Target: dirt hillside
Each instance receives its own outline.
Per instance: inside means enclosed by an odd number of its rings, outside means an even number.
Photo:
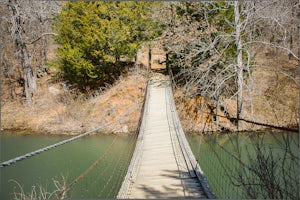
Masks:
[[[49,75],[42,78],[38,79],[38,89],[35,94],[33,104],[29,106],[25,104],[22,100],[4,100],[2,110],[2,129],[27,129],[41,133],[66,134],[75,134],[94,129],[108,122],[118,120],[114,124],[103,129],[103,132],[124,132],[126,133],[134,131],[137,125],[140,114],[141,105],[143,100],[144,91],[146,80],[143,71],[138,68],[134,68],[125,76],[120,78],[113,86],[109,86],[104,92],[99,91],[98,93],[88,96],[87,95],[75,96],[72,91],[68,90],[63,82],[56,82]]]
[[[142,63],[147,63],[148,51],[140,53],[140,65],[131,68],[127,74],[122,76],[112,86],[108,86],[104,91],[98,91],[90,95],[76,94],[71,90],[67,88],[65,83],[56,79],[49,75],[38,79],[38,89],[35,94],[33,104],[31,105],[25,105],[25,101],[20,98],[11,99],[9,94],[12,92],[8,84],[3,84],[2,107],[2,129],[32,130],[40,133],[65,134],[76,134],[91,130],[111,121],[117,121],[113,125],[106,127],[103,132],[127,133],[135,131],[137,126],[146,83],[147,70],[145,68],[141,69]],[[298,113],[299,107],[299,81],[297,60],[289,60],[287,56],[281,52],[270,49],[257,49],[261,52],[255,58],[256,62],[251,78],[245,78],[247,87],[244,87],[244,106],[242,118],[259,122],[278,126],[291,127],[296,126],[299,122],[299,117]],[[186,97],[181,88],[175,88],[175,100],[183,128],[187,131],[201,131],[236,130],[236,126],[230,120],[223,118],[219,118],[217,127],[216,118],[209,114],[211,112],[216,112],[215,105],[202,97]],[[222,99],[221,105],[224,109],[219,111],[219,115],[226,115],[232,117],[236,117],[236,98]],[[242,123],[242,130],[253,130],[265,128],[264,127],[246,123]],[[15,87],[13,92],[21,94],[23,89],[20,87]]]
[[[295,60],[289,60],[287,54],[281,51],[262,47],[256,49],[257,53],[255,57],[255,67],[253,65],[251,77],[245,77],[245,84],[243,92],[244,96],[244,100],[242,118],[256,122],[285,127],[298,127],[299,121],[299,74],[298,62]],[[216,113],[216,106],[208,101],[210,100],[202,97],[187,97],[179,88],[175,94],[177,105],[183,127],[188,131],[214,131],[222,129],[229,130],[236,130],[236,126],[226,118],[219,118],[219,126],[216,125],[216,119],[208,113],[212,112]],[[230,99],[221,99],[221,106],[224,108],[217,113],[223,116],[236,117],[236,98]],[[241,122],[241,130],[252,130],[263,129],[267,127],[255,125],[250,123]]]

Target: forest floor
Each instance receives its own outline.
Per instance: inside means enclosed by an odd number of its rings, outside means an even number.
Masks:
[[[127,73],[122,75],[113,85],[107,86],[104,90],[91,93],[92,94],[79,94],[67,88],[66,83],[58,80],[50,74],[38,79],[37,82],[38,88],[35,94],[31,105],[26,105],[24,98],[19,98],[22,91],[21,87],[16,87],[12,90],[9,84],[3,84],[2,89],[2,107],[1,111],[2,117],[1,125],[3,129],[20,130],[26,130],[25,132],[41,133],[62,134],[77,134],[92,130],[109,122],[114,121],[115,123],[101,130],[105,133],[133,133],[137,128],[147,80],[147,71],[137,66],[133,66]],[[287,57],[277,52],[269,50],[261,50],[262,53],[256,56],[256,65],[253,69],[251,80],[248,78],[246,84],[252,86],[244,89],[244,109],[242,118],[272,125],[288,127],[296,126],[299,122],[299,84],[298,65],[296,60],[288,60]],[[236,130],[236,126],[226,118],[219,118],[219,124],[217,128],[214,117],[208,114],[210,111],[207,106],[207,104],[213,105],[202,97],[191,97],[187,98],[181,88],[177,88],[174,95],[176,104],[183,128],[187,131],[191,132],[208,131],[215,131],[221,128],[232,131]],[[221,103],[229,116],[235,117],[236,109],[236,103],[235,99],[223,99]],[[266,127],[256,126],[252,124],[241,123],[242,130],[256,130]],[[225,115],[225,112],[220,112],[219,115]],[[12,92],[16,98],[11,98]]]

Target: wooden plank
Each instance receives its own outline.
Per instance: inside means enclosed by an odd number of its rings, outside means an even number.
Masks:
[[[170,90],[170,86],[158,80],[156,84],[154,80],[148,88],[148,98],[147,113],[144,117],[143,121],[145,122],[144,127],[142,144],[140,156],[135,168],[137,170],[135,178],[132,180],[125,196],[121,198],[150,198],[203,198],[207,198],[198,179],[194,178],[193,169],[190,162],[187,157],[189,153],[181,145],[187,145],[178,140],[176,133],[176,126],[173,122],[179,119],[173,119],[174,116],[171,112],[170,106],[171,106],[167,96],[167,89]],[[179,121],[176,122],[180,125]]]

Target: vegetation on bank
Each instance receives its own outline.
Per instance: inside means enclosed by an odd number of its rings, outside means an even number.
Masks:
[[[182,122],[186,130],[210,131],[223,130],[240,130],[253,130],[261,127],[241,122],[237,119],[245,119],[280,126],[298,125],[298,90],[297,49],[298,39],[295,35],[297,31],[297,9],[299,5],[298,1],[268,2],[227,2],[223,1],[205,2],[113,2],[69,2],[65,3],[45,2],[21,2],[14,0],[8,0],[9,10],[5,9],[2,3],[0,8],[5,19],[1,21],[1,39],[3,43],[1,57],[3,92],[2,98],[3,128],[22,128],[41,129],[43,123],[57,130],[66,131],[65,126],[71,126],[68,130],[83,130],[83,122],[90,117],[91,108],[84,107],[87,111],[86,116],[74,110],[85,104],[86,99],[97,98],[110,88],[119,77],[126,77],[128,71],[138,70],[132,61],[138,59],[137,52],[143,43],[150,41],[144,46],[151,47],[153,41],[163,47],[169,56],[168,65],[172,70],[177,89],[175,96]],[[128,86],[121,80],[131,93],[141,87]],[[60,126],[54,119],[58,119],[64,126]],[[32,15],[32,11],[41,11],[36,15]],[[37,113],[30,116],[21,113]],[[115,113],[121,112],[112,106]],[[229,118],[238,120],[229,120],[218,115]],[[55,42],[50,38],[54,34]],[[67,118],[71,116],[72,124]],[[43,117],[37,116],[44,113]]]
[[[57,53],[59,59],[57,64],[65,79],[84,91],[87,87],[96,89],[104,85],[113,83],[114,79],[120,75],[124,69],[126,62],[133,60],[140,46],[143,42],[148,41],[160,35],[161,31],[160,23],[154,21],[151,12],[158,3],[148,2],[67,2],[61,9],[54,21],[54,29],[57,34],[55,38],[60,46]]]
[[[36,98],[30,107],[24,107],[24,102],[20,101],[11,101],[5,102],[5,106],[2,108],[2,112],[6,114],[2,116],[3,129],[18,129],[27,130],[31,130],[30,133],[67,134],[78,134],[92,130],[109,122],[117,120],[118,122],[104,128],[101,132],[106,133],[133,133],[136,129],[140,114],[146,80],[144,72],[137,69],[131,69],[126,76],[121,77],[112,85],[103,87],[101,91],[85,94],[78,93],[75,89],[71,90],[66,87],[66,83],[62,82],[53,82],[52,78],[48,76],[38,79],[39,88],[36,92]]]
[[[197,126],[203,131],[208,125],[212,131],[219,128],[232,130],[235,125],[237,130],[259,128],[253,124],[241,122],[240,119],[251,121],[284,126],[297,125],[299,121],[297,112],[299,105],[298,101],[289,102],[290,98],[297,99],[299,84],[294,81],[299,80],[297,68],[297,38],[296,16],[299,5],[298,1],[268,2],[235,2],[216,1],[212,2],[189,2],[171,4],[169,8],[172,13],[169,19],[171,22],[166,30],[166,36],[163,41],[165,46],[170,54],[169,66],[173,69],[175,81],[183,90],[183,96],[179,101],[188,103],[193,101],[195,105],[188,105],[187,109],[192,112],[185,112],[183,119],[189,118],[198,120]],[[281,90],[284,94],[278,95],[274,90]],[[266,115],[261,111],[266,111]]]

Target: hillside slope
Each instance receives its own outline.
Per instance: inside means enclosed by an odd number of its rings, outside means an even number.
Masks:
[[[124,77],[121,77],[113,86],[109,86],[104,92],[99,92],[95,95],[74,95],[71,90],[67,89],[63,82],[56,82],[49,75],[42,78],[38,79],[38,89],[35,94],[33,104],[29,106],[25,106],[23,101],[19,99],[11,100],[4,100],[2,111],[2,128],[7,129],[30,130],[41,133],[75,134],[94,129],[108,122],[116,120],[118,121],[102,130],[106,133],[113,132],[130,132],[135,131],[139,120],[141,105],[143,101],[144,90],[146,81],[142,71],[136,68]]]
[[[108,86],[103,92],[99,92],[93,95],[74,94],[74,91],[67,89],[66,84],[53,78],[49,75],[38,79],[38,89],[34,97],[34,103],[27,107],[22,99],[9,99],[9,93],[10,89],[8,84],[3,86],[4,93],[2,97],[2,128],[7,129],[30,130],[41,133],[76,134],[96,128],[108,122],[117,120],[116,123],[102,130],[107,133],[114,132],[134,132],[137,128],[146,82],[146,75],[147,71],[136,66],[131,68],[130,72],[117,80],[113,86]],[[244,90],[244,108],[242,118],[272,125],[288,127],[296,126],[299,122],[299,117],[298,113],[299,109],[299,80],[297,62],[296,60],[290,60],[281,52],[268,49],[260,49],[256,57],[256,66],[253,70],[251,84],[248,80],[247,86]],[[202,131],[215,131],[223,129],[232,131],[236,130],[236,126],[226,118],[219,118],[219,125],[217,126],[214,118],[209,112],[215,112],[216,105],[212,104],[207,98],[199,97],[187,97],[184,93],[181,88],[175,88],[175,100],[183,128],[187,131],[195,132]],[[235,117],[236,109],[236,102],[235,98],[221,100],[221,104],[228,116]],[[242,122],[242,130],[253,130],[265,128],[265,127]],[[22,88],[20,87],[14,90],[22,94]],[[219,111],[219,114],[224,116],[225,112]],[[141,58],[145,59],[147,51]]]
[[[289,60],[287,55],[281,51],[262,47],[257,49],[257,54],[255,58],[256,64],[254,68],[250,80],[247,76],[243,93],[244,99],[242,118],[256,122],[285,127],[298,127],[299,121],[299,73],[298,62],[295,60]],[[214,131],[222,129],[236,130],[236,126],[226,118],[219,118],[219,127],[217,127],[214,117],[209,112],[216,113],[216,105],[212,104],[209,100],[202,97],[186,97],[183,91],[179,89],[176,94],[177,105],[183,126],[190,131]],[[236,117],[236,97],[228,99],[222,99],[221,104],[225,111],[219,111],[219,115],[232,117]],[[267,127],[255,125],[250,123],[241,122],[241,130],[252,130],[263,129]]]

